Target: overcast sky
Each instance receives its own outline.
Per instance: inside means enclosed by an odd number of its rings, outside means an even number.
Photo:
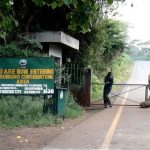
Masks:
[[[139,39],[143,41],[145,41],[150,40],[150,0],[126,0],[126,3],[121,5],[119,9],[120,14],[122,14],[120,18],[127,22],[128,22],[129,26],[130,27],[128,32],[131,39]],[[131,5],[133,2],[133,7],[131,7]]]

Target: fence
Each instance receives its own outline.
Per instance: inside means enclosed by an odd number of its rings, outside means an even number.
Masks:
[[[81,65],[77,64],[65,64],[64,67],[64,75],[65,73],[68,77],[69,75],[69,81],[65,82],[65,80],[62,81],[62,84],[66,84],[67,82],[69,90],[73,93],[74,97],[76,97],[78,103],[82,105],[83,106],[88,106],[90,105],[91,97],[91,84],[90,86],[91,81],[92,73],[91,69],[84,69]]]
[[[128,98],[124,96],[120,96],[126,93],[132,92],[132,91],[134,92],[135,91],[134,95],[133,93],[133,98],[137,98],[138,92],[141,92],[142,90],[142,88],[144,88],[143,91],[143,99],[144,97],[143,102],[145,98],[145,101],[150,100],[149,97],[149,85],[147,84],[129,84],[125,83],[127,84],[113,84],[113,86],[118,86],[121,88],[117,91],[112,91],[109,96],[109,97],[112,101],[112,104],[118,106],[122,105],[125,106],[139,106],[141,102],[142,98],[140,101],[136,99],[135,100],[130,97]],[[117,98],[121,98],[119,99],[122,100],[124,99],[128,101],[129,102],[131,103],[124,104],[120,104],[120,103],[121,102],[117,101],[118,103],[116,103]],[[104,99],[102,98],[99,99],[99,100],[92,103],[91,102],[91,106],[94,105],[98,105],[102,104],[103,106],[103,103],[97,103],[99,102]],[[90,83],[93,85],[95,84],[100,85],[105,85],[102,83]],[[125,87],[125,86],[130,87],[132,87],[127,90]],[[136,93],[136,91],[137,92],[137,96]],[[138,91],[136,90],[140,90]]]
[[[64,67],[64,72],[63,73],[69,77],[69,81],[67,81],[68,82],[70,83],[68,84],[81,85],[84,83],[84,69],[81,65],[77,64],[65,64]],[[65,81],[65,80],[61,82],[65,83],[66,81]]]

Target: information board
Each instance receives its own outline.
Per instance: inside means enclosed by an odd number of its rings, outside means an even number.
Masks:
[[[38,58],[0,58],[0,94],[35,94],[33,95],[40,94],[44,94],[49,95],[54,94],[54,66],[55,68],[54,58],[46,57]]]

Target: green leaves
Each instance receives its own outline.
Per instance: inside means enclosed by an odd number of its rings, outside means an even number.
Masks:
[[[7,35],[7,33],[3,31],[0,32],[0,37],[5,40],[5,39]]]
[[[72,0],[72,6],[76,6],[73,8],[70,6],[72,9],[70,9],[70,11],[67,16],[68,22],[69,20],[69,24],[68,28],[71,32],[78,33],[85,33],[90,32],[92,27],[94,26],[96,21],[94,20],[97,20],[99,16],[99,8],[100,10],[99,4],[98,4],[93,0],[84,0],[80,1]]]
[[[5,43],[6,38],[10,32],[11,33],[13,31],[14,27],[17,27],[18,25],[17,19],[16,21],[14,17],[13,6],[13,1],[11,0],[2,0],[0,3],[0,38],[4,39]]]
[[[57,8],[57,4],[54,0],[51,4],[52,9],[53,9]]]
[[[0,37],[4,39],[5,38],[12,32],[15,27],[19,26],[21,27],[15,30],[22,30],[23,32],[27,32],[30,30],[60,30],[64,30],[73,34],[90,32],[93,27],[94,29],[97,23],[100,18],[100,10],[101,8],[99,4],[96,0],[24,0],[1,0],[0,3],[0,26],[1,30]],[[53,14],[55,19],[54,24],[49,25]],[[107,4],[112,4],[114,0],[105,0],[109,3]],[[47,23],[43,24],[45,17]],[[62,16],[61,19],[57,17],[58,16]],[[61,15],[57,15],[60,11]],[[20,7],[21,6],[24,8],[20,9]],[[39,16],[43,18],[41,20]],[[56,26],[56,29],[52,29],[55,28]],[[15,19],[17,18],[18,20]]]
[[[68,6],[71,4],[72,4],[72,0],[64,0],[64,4]]]
[[[62,7],[64,5],[64,1],[63,0],[59,0],[57,4],[59,6],[57,7]]]
[[[83,35],[82,41],[79,42],[82,43],[80,50],[82,52],[82,56],[81,57],[82,61],[85,66],[91,66],[98,76],[107,68],[111,65],[113,59],[118,56],[124,51],[126,44],[126,31],[123,23],[122,23],[118,21],[114,20],[102,19],[98,24],[90,33],[86,33],[84,37]]]
[[[107,0],[108,4],[112,4],[113,2],[113,0]]]
[[[46,4],[46,1],[44,0],[32,0],[37,6],[41,7]]]

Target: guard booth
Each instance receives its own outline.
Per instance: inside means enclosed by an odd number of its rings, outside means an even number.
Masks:
[[[46,31],[42,32],[39,32],[31,33],[27,35],[27,38],[36,40],[37,41],[41,43],[43,47],[43,50],[47,56],[55,58],[55,63],[60,66],[66,63],[67,59],[74,55],[74,54],[78,52],[79,48],[79,40],[78,40],[71,36],[61,31]],[[55,115],[63,115],[65,107],[65,100],[67,92],[67,89],[63,88],[65,87],[57,86],[56,84],[55,93],[53,96],[49,95],[46,97],[45,98],[45,107],[49,100],[50,105],[49,106]],[[46,106],[44,109],[45,113],[48,109]]]
[[[57,64],[61,65],[65,63],[66,63],[67,59],[71,57],[71,56],[74,57],[74,54],[78,53],[79,47],[79,40],[78,40],[71,36],[61,31],[45,31],[43,32],[36,32],[28,34],[26,37],[30,39],[33,39],[41,43],[43,47],[43,50],[47,56],[53,57],[56,58]]]

